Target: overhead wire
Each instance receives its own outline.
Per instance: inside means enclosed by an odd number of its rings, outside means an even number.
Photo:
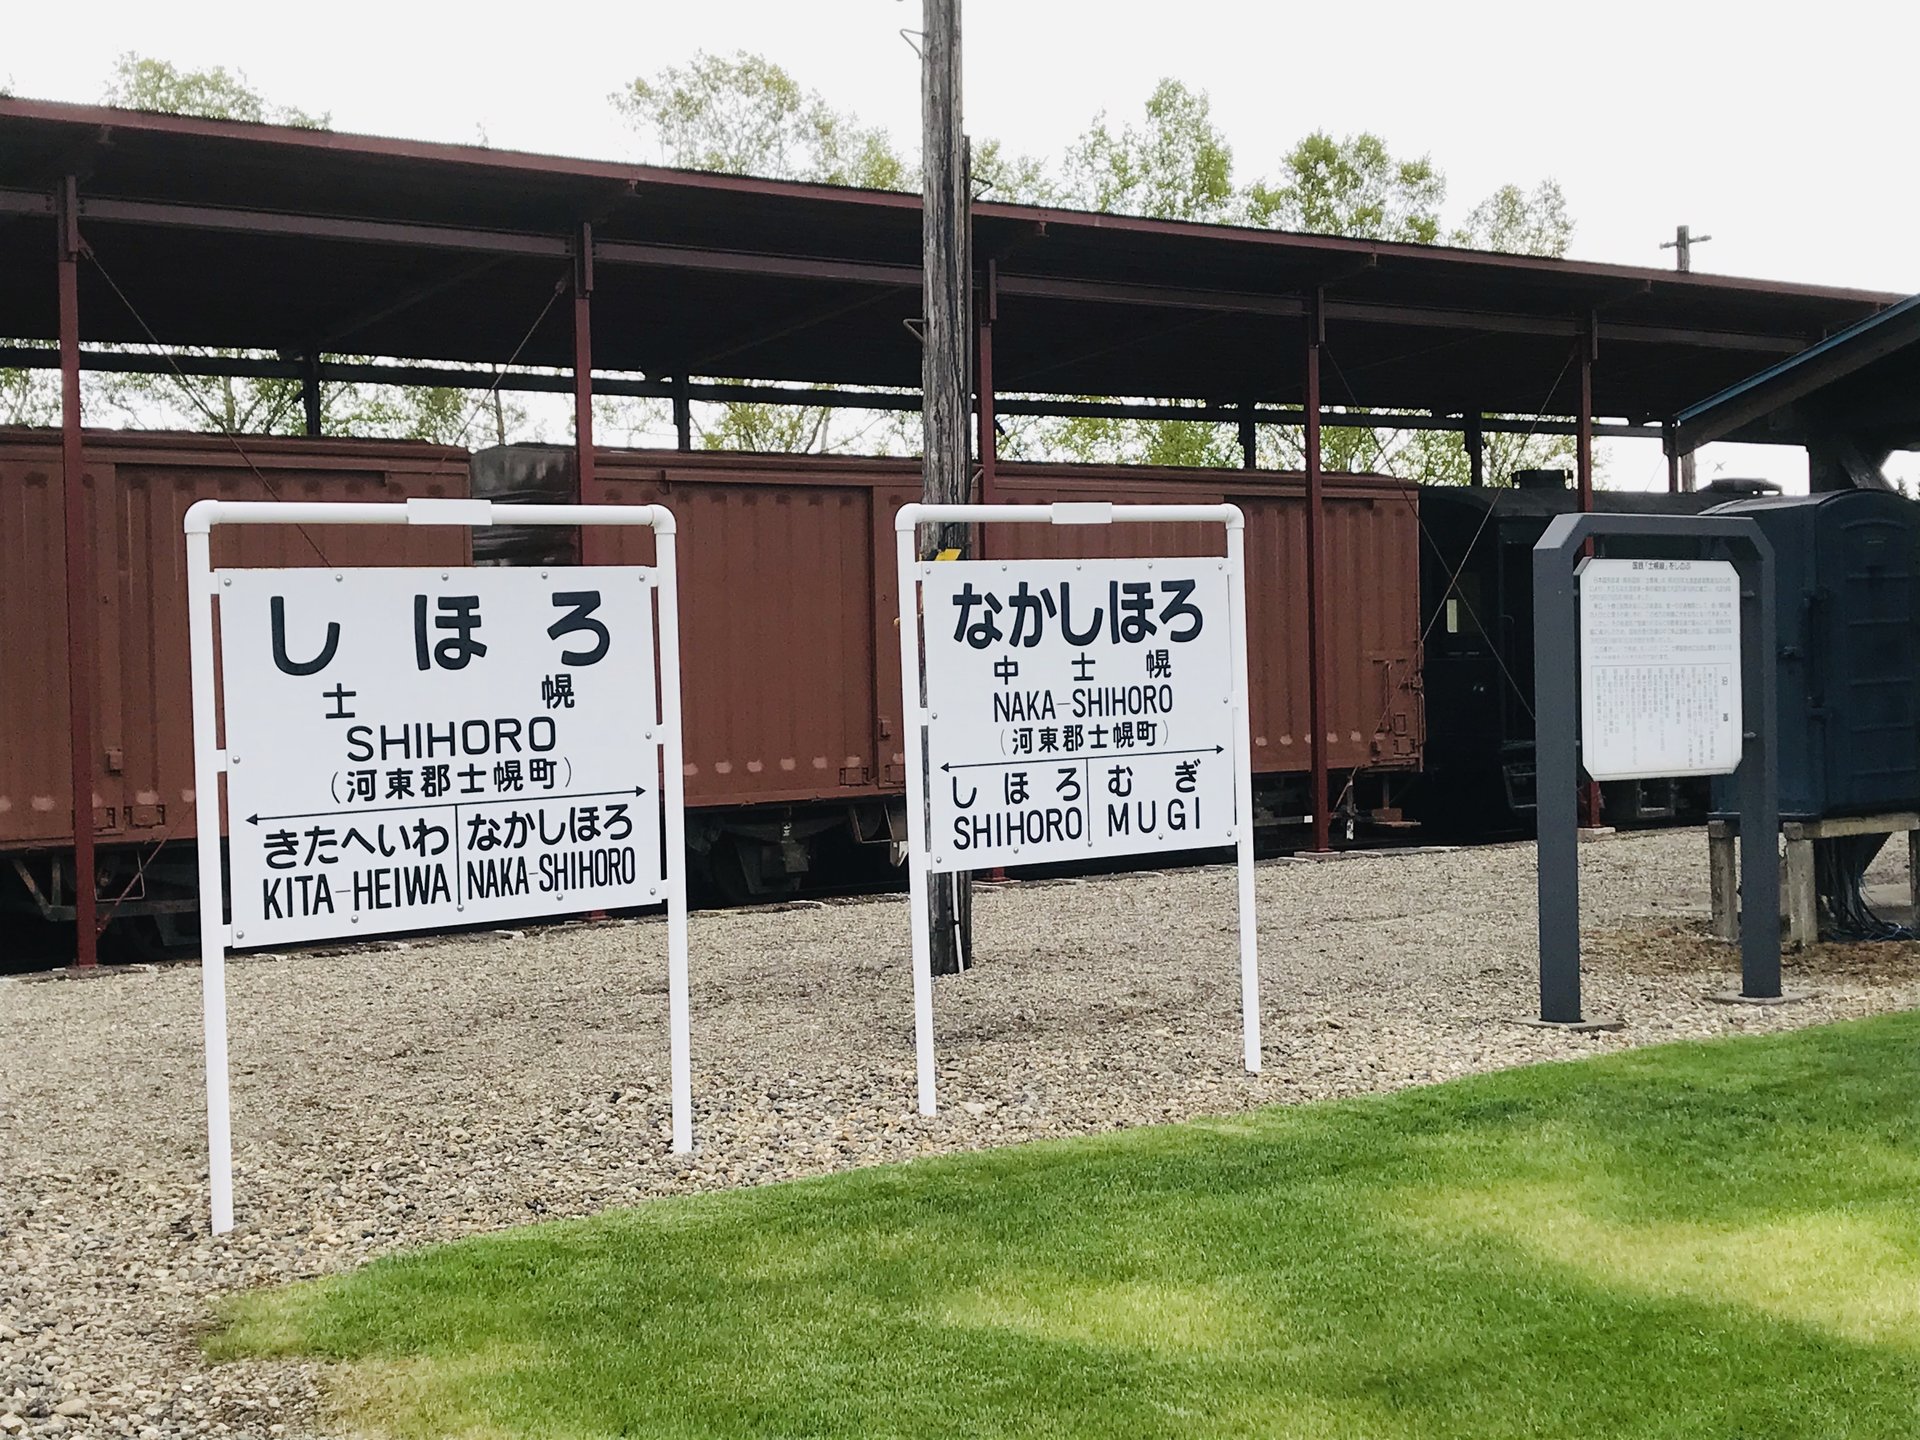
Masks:
[[[271,498],[281,500],[279,491],[261,470],[241,443],[239,437],[200,395],[171,352],[163,344],[149,323],[91,247],[83,243],[82,250],[108,286],[171,368],[171,374],[188,400],[212,425],[214,432],[226,439]],[[331,564],[324,551],[303,524],[295,526],[324,566]]]

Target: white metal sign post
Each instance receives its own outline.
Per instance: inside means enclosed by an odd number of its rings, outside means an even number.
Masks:
[[[1588,558],[1578,568],[1581,681],[1581,756],[1593,780],[1716,775],[1734,772],[1742,756],[1740,581],[1734,565],[1725,560]]]
[[[1238,853],[1238,899],[1245,1065],[1257,1074],[1260,1063],[1242,512],[1234,505],[904,506],[896,517],[905,727],[918,1097],[921,1114],[935,1114],[928,874],[1235,845]],[[1221,558],[918,562],[917,525],[951,521],[1067,525],[1209,521],[1226,527],[1227,555]]]
[[[656,567],[211,570],[210,528],[226,524],[487,525],[495,519],[491,501],[413,500],[398,505],[199,501],[185,517],[191,592],[191,639],[213,1230],[232,1228],[224,960],[227,948],[368,935],[609,908],[667,906],[674,1149],[691,1149],[682,746],[673,517],[661,506],[510,506],[510,523],[648,525],[656,532]],[[225,774],[232,925],[222,926],[219,780]],[[216,717],[214,600],[218,598],[224,704]]]

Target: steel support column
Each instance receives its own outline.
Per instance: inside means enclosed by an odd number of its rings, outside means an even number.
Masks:
[[[1321,443],[1321,390],[1320,359],[1324,336],[1324,318],[1321,292],[1314,290],[1307,305],[1304,377],[1306,514],[1305,521],[1307,605],[1309,762],[1309,803],[1312,820],[1312,849],[1323,852],[1329,849],[1328,776],[1326,693],[1328,686],[1328,658],[1325,645],[1324,502]]]
[[[583,222],[579,228],[574,245],[573,285],[574,381],[576,452],[576,502],[586,503],[594,476],[592,396],[593,391],[590,300],[593,284],[593,253],[591,227]]]
[[[1576,434],[1577,487],[1580,513],[1591,513],[1593,509],[1593,426],[1592,370],[1597,347],[1597,323],[1590,320],[1579,339],[1579,405]],[[1589,780],[1579,787],[1578,806],[1582,825],[1595,828],[1602,824],[1603,814],[1601,791],[1597,782]],[[1590,540],[1585,553],[1593,553]]]
[[[690,451],[692,446],[691,398],[686,375],[676,376],[672,383],[671,401],[677,448],[682,451]]]
[[[1242,454],[1242,468],[1246,470],[1257,469],[1257,432],[1254,406],[1250,401],[1241,404],[1238,421],[1238,438]]]
[[[1475,487],[1485,486],[1485,442],[1480,413],[1474,412],[1464,416],[1463,444],[1469,463],[1469,484]]]
[[[998,264],[990,259],[985,266],[985,280],[976,327],[976,396],[978,431],[978,460],[980,476],[980,504],[996,504],[997,439],[993,360],[993,327],[997,319]]]
[[[306,436],[319,437],[322,433],[322,398],[318,355],[310,350],[302,359],[302,396]]]
[[[67,176],[57,194],[57,271],[61,394],[68,691],[74,848],[75,965],[89,968],[97,962],[97,924],[95,886],[93,684],[93,562],[80,405],[78,266],[81,251],[76,177]],[[218,803],[218,796],[201,797],[201,803]]]
[[[1579,507],[1582,514],[1593,510],[1593,421],[1592,370],[1595,357],[1597,329],[1590,327],[1582,334],[1579,344],[1579,405],[1576,436]]]
[[[1680,493],[1682,489],[1682,470],[1681,459],[1675,446],[1674,431],[1671,423],[1663,426],[1663,442],[1666,456],[1669,493]]]

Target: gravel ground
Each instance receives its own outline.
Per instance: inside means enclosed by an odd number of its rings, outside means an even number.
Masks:
[[[1572,1035],[1518,1025],[1536,1000],[1531,846],[1269,863],[1259,873],[1265,1028],[1264,1074],[1240,1070],[1232,870],[1216,868],[987,889],[976,902],[979,969],[936,985],[941,1117],[914,1115],[905,901],[892,897],[693,918],[696,1156],[669,1155],[663,926],[656,920],[420,941],[407,948],[237,959],[230,967],[238,1231],[217,1242],[207,1234],[198,976],[191,964],[86,981],[0,984],[0,1434],[311,1436],[326,1431],[320,1369],[286,1362],[207,1366],[195,1340],[223,1292],[345,1269],[381,1252],[550,1216],[581,1214],[662,1194],[755,1183],[926,1154],[1428,1082],[1482,1070],[1684,1037],[1773,1030],[1920,1004],[1920,945],[1824,947],[1788,961],[1788,982],[1815,997],[1774,1009],[1717,1005],[1704,997],[1737,982],[1735,952],[1705,939],[1706,848],[1700,832],[1656,832],[1583,846],[1588,1013],[1625,1019],[1623,1031]]]

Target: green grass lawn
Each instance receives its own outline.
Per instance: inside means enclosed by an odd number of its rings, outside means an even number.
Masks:
[[[348,1276],[238,1298],[213,1355],[312,1354],[348,1362],[335,1389],[350,1424],[403,1436],[872,1436],[1743,1437],[1920,1436],[1920,1014],[1769,1037],[1668,1047],[1468,1079],[1424,1090],[923,1162],[747,1191],[659,1202],[586,1221],[535,1226],[379,1262]]]

